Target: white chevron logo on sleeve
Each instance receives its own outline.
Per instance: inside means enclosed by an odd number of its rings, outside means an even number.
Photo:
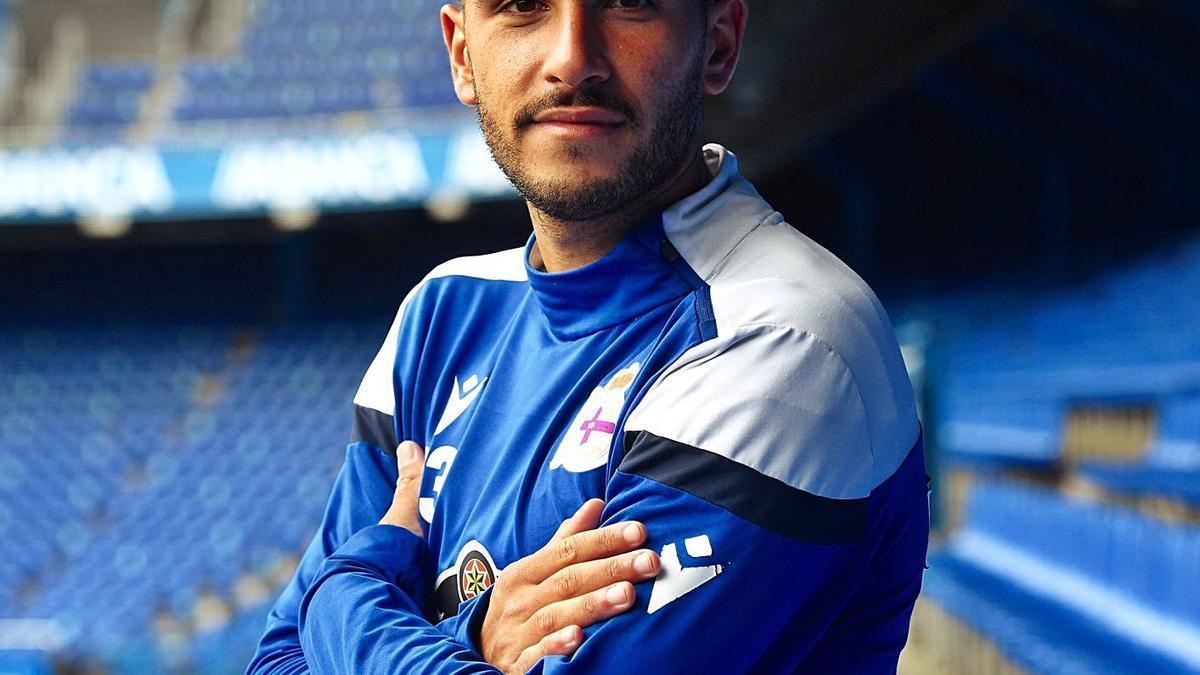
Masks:
[[[472,375],[460,385],[457,377],[454,378],[452,390],[443,413],[434,432],[435,436],[443,431],[463,414],[477,397],[488,379],[486,376],[481,381],[476,375]]]
[[[723,571],[722,565],[715,565],[684,568],[681,563],[675,542],[665,545],[660,554],[661,564],[660,572],[653,585],[647,613],[652,614],[677,599],[715,578]],[[711,543],[707,534],[686,539],[684,543],[687,553],[694,558],[703,558],[713,555]]]

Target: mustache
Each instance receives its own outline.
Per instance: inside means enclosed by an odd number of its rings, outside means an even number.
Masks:
[[[516,113],[516,124],[519,129],[533,123],[536,116],[545,111],[556,108],[581,106],[602,108],[616,112],[626,118],[631,126],[637,126],[638,116],[633,105],[619,96],[608,91],[592,89],[594,90],[555,91],[545,94],[522,106]]]

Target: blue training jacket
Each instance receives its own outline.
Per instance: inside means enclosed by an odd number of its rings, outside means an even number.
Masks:
[[[836,258],[788,225],[738,173],[734,155],[713,144],[704,149],[714,180],[626,237],[604,258],[571,272],[547,274],[529,266],[535,238],[523,249],[449,261],[436,269],[409,294],[356,395],[354,433],[318,532],[270,616],[249,673],[495,673],[474,645],[494,580],[510,564],[540,549],[586,499],[605,498],[604,523],[643,521],[663,563],[659,578],[636,585],[637,601],[628,612],[588,628],[574,656],[544,658],[534,672],[769,673],[894,672],[921,582],[928,536],[928,507],[921,437],[910,384],[889,320],[870,288]],[[400,528],[376,525],[390,504],[397,475],[395,446],[412,439],[427,449],[419,509],[428,533],[424,540]]]

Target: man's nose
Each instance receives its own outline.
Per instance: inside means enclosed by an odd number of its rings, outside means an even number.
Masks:
[[[574,89],[606,81],[612,75],[605,49],[604,41],[595,24],[595,17],[591,17],[587,8],[582,7],[583,3],[561,3],[562,10],[556,23],[556,33],[545,60],[543,69],[545,80],[554,83],[563,83]]]

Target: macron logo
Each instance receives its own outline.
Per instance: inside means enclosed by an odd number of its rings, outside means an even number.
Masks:
[[[434,432],[435,436],[443,431],[461,416],[470,406],[480,393],[488,378],[484,377],[481,381],[476,375],[472,375],[460,385],[457,377],[454,378],[452,390],[443,413]]]
[[[672,543],[664,546],[660,554],[661,566],[660,572],[652,588],[647,613],[652,614],[677,599],[715,578],[723,571],[722,565],[701,566],[684,568],[681,563],[676,544]],[[684,543],[688,555],[694,558],[706,558],[712,556],[713,552],[710,540],[706,534],[686,539]]]

